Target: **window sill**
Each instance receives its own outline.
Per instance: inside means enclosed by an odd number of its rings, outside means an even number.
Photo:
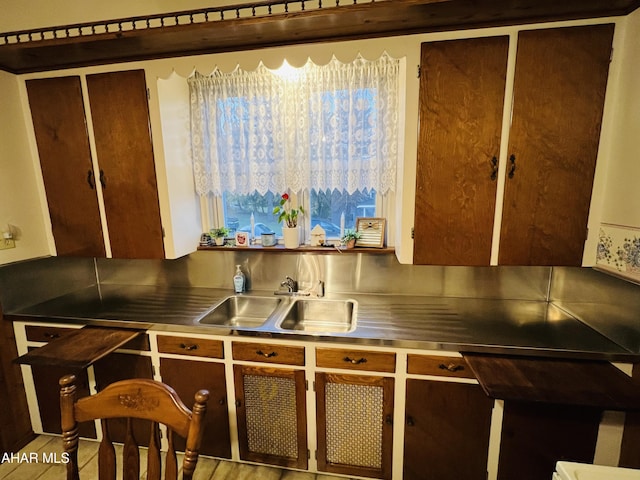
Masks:
[[[315,247],[303,245],[295,249],[289,249],[284,247],[284,245],[279,245],[268,247],[264,247],[261,245],[252,245],[247,247],[227,246],[198,246],[197,251],[226,251],[230,250],[239,251],[255,251],[281,253],[310,253],[339,254],[346,253],[350,254],[355,253],[382,254],[395,254],[395,247],[374,248],[368,247],[356,247],[348,249],[345,247]]]

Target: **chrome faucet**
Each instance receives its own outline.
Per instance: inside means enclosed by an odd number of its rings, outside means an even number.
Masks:
[[[286,276],[285,280],[279,285],[282,287],[286,287],[288,292],[289,293],[293,293],[298,292],[298,284],[295,280],[288,276]]]

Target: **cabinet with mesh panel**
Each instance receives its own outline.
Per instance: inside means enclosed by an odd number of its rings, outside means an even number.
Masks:
[[[316,390],[318,437],[318,450],[317,454],[318,470],[333,473],[387,479],[391,479],[392,467],[393,401],[394,378],[364,375],[337,374],[318,372],[316,376]]]
[[[272,464],[301,469],[307,469],[308,459],[306,420],[306,404],[305,400],[306,390],[304,370],[294,369],[235,365],[234,370],[239,450],[241,460]]]

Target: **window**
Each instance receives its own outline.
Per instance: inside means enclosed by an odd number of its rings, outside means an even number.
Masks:
[[[305,209],[303,224],[306,234],[316,225],[322,225],[329,239],[338,239],[345,228],[354,228],[357,216],[381,216],[380,206],[394,189],[398,151],[398,118],[399,62],[385,54],[374,62],[359,57],[346,65],[334,59],[323,67],[309,62],[298,70],[287,66],[275,72],[261,64],[252,73],[238,69],[230,73],[217,71],[206,77],[197,73],[188,79],[190,96],[191,142],[197,193],[203,197],[216,199],[215,225],[223,224],[232,230],[254,230],[255,237],[268,232],[280,234],[281,230],[272,211],[285,191],[291,196],[294,205],[303,205]]]

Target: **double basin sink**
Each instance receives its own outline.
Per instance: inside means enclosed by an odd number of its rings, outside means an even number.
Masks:
[[[268,324],[274,325],[276,329],[287,331],[295,331],[315,334],[326,333],[348,333],[354,330],[356,325],[356,302],[352,300],[333,300],[318,298],[284,297],[251,296],[245,295],[232,295],[217,304],[198,320],[200,324],[250,329],[260,328]]]

